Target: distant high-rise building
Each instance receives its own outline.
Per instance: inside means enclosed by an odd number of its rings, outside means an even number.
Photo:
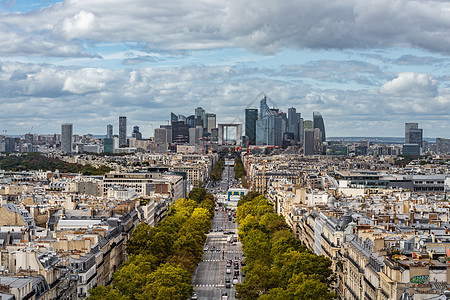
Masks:
[[[410,131],[413,129],[418,129],[418,123],[405,123],[405,144],[410,144]]]
[[[199,140],[203,135],[203,128],[202,126],[198,126],[195,128],[190,128],[189,131],[189,143],[193,145],[201,143],[201,141]]]
[[[167,137],[166,139],[168,144],[171,144],[173,141],[173,127],[170,125],[160,125],[160,128],[163,128],[167,130],[166,133]]]
[[[113,136],[113,126],[112,124],[108,124],[107,127],[107,131],[106,138],[112,138]]]
[[[67,153],[72,153],[73,132],[73,124],[65,123],[61,125],[61,148],[62,152]]]
[[[108,153],[114,153],[114,140],[111,135],[111,137],[110,138],[106,137],[105,139],[104,137],[104,147],[103,152]]]
[[[171,113],[171,124],[174,122],[178,121],[178,116],[172,112]]]
[[[5,148],[5,152],[8,153],[15,152],[15,147],[16,145],[15,138],[11,137],[6,137],[4,138]]]
[[[133,128],[132,137],[136,138],[136,140],[142,140],[142,134],[139,130],[139,126],[134,126]]]
[[[319,112],[315,111],[313,113],[313,124],[314,128],[316,128],[320,129],[322,135],[321,139],[323,143],[324,142],[326,141],[326,136],[324,122],[322,116]]]
[[[208,113],[206,114],[207,124],[207,132],[210,133],[212,132],[212,129],[217,128],[216,125],[216,114],[212,113]]]
[[[119,146],[120,148],[127,147],[127,117],[125,116],[119,116]]]
[[[201,107],[197,107],[195,110],[195,126],[202,126],[202,128],[206,129],[207,127],[207,123],[205,110]]]
[[[189,126],[189,128],[195,128],[195,116],[193,115],[191,115],[186,118],[186,122]]]
[[[422,148],[423,148],[423,129],[419,129],[418,127],[418,123],[405,123],[405,144],[418,145]]]
[[[300,140],[300,124],[301,114],[296,112],[296,109],[293,107],[288,109],[288,132],[293,133],[295,142],[299,142]]]
[[[314,129],[305,129],[304,133],[303,146],[303,151],[304,155],[313,155],[314,153]]]
[[[268,105],[267,104],[267,98],[265,95],[262,100],[260,102],[259,119],[261,119],[265,116],[269,114],[273,114],[270,112],[272,112]]]
[[[246,109],[245,112],[245,134],[248,138],[249,144],[254,145],[255,145],[256,141],[256,122],[258,118],[258,109]]]
[[[154,131],[154,143],[157,145],[161,145],[170,143],[168,139],[170,137],[167,129],[163,128],[155,128]]]
[[[437,153],[441,153],[445,154],[450,153],[450,139],[442,138],[436,138],[436,151]]]

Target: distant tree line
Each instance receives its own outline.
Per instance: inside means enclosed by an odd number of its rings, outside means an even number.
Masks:
[[[221,159],[215,163],[211,172],[210,177],[211,180],[216,181],[216,182],[221,180],[222,178],[222,174],[225,167],[224,168],[224,163],[225,163],[223,159]]]
[[[241,183],[244,188],[247,184],[246,179],[246,171],[243,165],[242,161],[239,156],[238,158],[235,159],[234,169],[235,173],[235,179],[237,180],[241,179]]]
[[[36,170],[53,171],[58,170],[62,173],[81,173],[84,175],[102,175],[112,170],[111,168],[103,165],[98,168],[96,168],[90,165],[84,165],[65,162],[59,159],[46,157],[40,153],[28,153],[24,155],[9,155],[4,157],[0,157],[0,162],[2,169],[12,171],[25,171]]]
[[[332,261],[322,256],[318,256],[310,251],[295,238],[283,217],[274,212],[273,205],[263,196],[251,191],[238,202],[237,216],[236,220],[240,225],[238,234],[243,246],[246,265],[243,269],[246,275],[244,282],[236,285],[237,297],[244,300],[257,299],[267,300],[272,299],[281,300],[334,299],[335,295],[329,288],[335,276],[330,268]]]
[[[198,188],[190,193],[190,198],[178,199],[171,207],[167,218],[155,227],[151,227],[147,224],[141,223],[133,232],[133,236],[127,243],[127,251],[129,255],[129,260],[121,266],[119,270],[113,274],[113,284],[109,286],[98,286],[90,290],[89,300],[118,299],[142,300],[146,299],[163,300],[169,299],[184,300],[191,296],[193,292],[193,288],[191,284],[191,277],[197,265],[202,259],[204,242],[211,226],[211,220],[214,215],[214,197],[203,189]]]

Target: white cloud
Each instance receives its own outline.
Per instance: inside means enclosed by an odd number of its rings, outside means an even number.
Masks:
[[[70,40],[76,38],[81,38],[85,36],[94,28],[95,15],[91,13],[84,10],[82,10],[76,14],[72,17],[66,17],[62,23],[62,31],[66,39]]]
[[[418,97],[433,97],[438,94],[437,81],[431,76],[427,74],[422,74],[410,72],[404,72],[397,75],[399,76],[381,86],[380,91],[383,94],[395,95],[403,97],[409,97],[407,96]]]
[[[25,38],[21,41],[16,39],[19,48],[26,47],[27,41],[36,41],[33,50],[41,55],[56,56],[67,56],[67,52],[60,53],[45,46],[45,42],[52,41],[55,45],[69,43],[82,47],[82,40],[87,40],[93,43],[105,43],[135,42],[147,44],[149,49],[184,50],[217,49],[228,47],[238,47],[261,53],[274,53],[284,48],[343,49],[377,48],[403,46],[421,48],[446,54],[450,54],[450,13],[447,3],[437,0],[424,2],[409,0],[343,0],[339,1],[319,0],[284,0],[278,1],[266,0],[254,1],[246,0],[212,1],[197,0],[187,1],[180,0],[166,1],[133,0],[125,2],[116,0],[67,0],[37,11],[26,13],[4,13],[0,21],[0,40],[15,34]],[[14,55],[14,49],[2,50],[3,55]],[[78,54],[82,51],[74,51],[74,55]]]

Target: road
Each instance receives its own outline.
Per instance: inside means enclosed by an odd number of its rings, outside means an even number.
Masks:
[[[232,245],[226,241],[229,235],[217,230],[222,228],[224,232],[233,231],[237,237],[237,225],[228,219],[228,211],[216,211],[212,223],[212,227],[213,231],[208,234],[205,245],[208,245],[209,249],[203,253],[203,259],[199,264],[192,278],[192,283],[199,300],[221,299],[222,293],[227,291],[228,299],[235,299],[235,289],[232,283],[230,288],[225,288],[225,278],[229,278],[233,281],[234,266],[230,267],[232,274],[226,274],[226,269],[227,259],[242,261],[242,249],[240,241]],[[238,282],[242,282],[242,272],[239,271]],[[210,249],[214,247],[214,252]],[[241,271],[240,265],[238,270]]]

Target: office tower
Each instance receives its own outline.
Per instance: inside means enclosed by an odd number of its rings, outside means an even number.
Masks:
[[[204,109],[201,107],[197,107],[195,110],[195,126],[202,126],[203,128],[207,128],[206,118],[206,114]]]
[[[173,127],[170,125],[160,125],[160,128],[163,128],[167,130],[166,134],[167,138],[166,139],[168,144],[171,144],[173,141]]]
[[[216,114],[212,113],[208,113],[206,114],[207,124],[207,132],[210,133],[212,132],[212,129],[216,128]]]
[[[134,126],[133,128],[132,137],[136,138],[136,140],[142,140],[142,135],[140,131],[139,130],[139,126]]]
[[[5,148],[5,152],[8,153],[15,152],[15,148],[16,144],[15,142],[15,138],[11,137],[6,137],[4,138]]]
[[[256,122],[258,118],[258,109],[246,109],[245,112],[245,134],[247,137],[250,145],[255,145],[256,141]]]
[[[267,98],[265,95],[262,100],[260,102],[260,108],[259,115],[259,119],[261,119],[265,116],[272,113],[271,112],[271,111],[267,104]]]
[[[112,138],[113,134],[113,126],[112,124],[108,124],[107,127],[107,131],[106,138]]]
[[[441,153],[445,154],[450,153],[450,139],[442,138],[436,138],[436,151],[437,153]]]
[[[191,115],[186,118],[186,122],[189,126],[189,128],[195,128],[195,116],[193,115]]]
[[[418,123],[405,123],[405,144],[410,144],[410,131],[413,129],[418,129]]]
[[[322,116],[319,112],[315,111],[313,113],[313,124],[314,128],[316,128],[320,129],[322,135],[321,139],[323,143],[324,142],[326,141],[326,136],[324,122]]]
[[[154,142],[157,146],[158,145],[168,144],[169,142],[168,138],[169,138],[168,130],[164,128],[155,128],[154,131]]]
[[[199,144],[203,141],[201,141],[201,137],[203,137],[203,127],[199,126],[195,127],[197,128],[189,128],[189,144],[193,145],[198,144]]]
[[[171,120],[171,124],[174,122],[178,121],[178,116],[172,112],[171,113],[171,118],[170,116]]]
[[[303,146],[303,151],[304,155],[313,155],[314,153],[314,129],[305,129],[304,133]]]
[[[420,146],[421,148],[423,145],[423,129],[410,129],[409,132],[409,144],[416,144]]]
[[[303,142],[304,123],[304,119],[302,117],[301,119],[300,113],[298,113],[299,115],[299,135],[298,142],[301,143]]]
[[[127,117],[125,116],[119,116],[119,146],[120,148],[127,147]]]
[[[318,128],[314,128],[314,153],[315,155],[319,155],[323,153],[323,135],[320,129]]]
[[[288,109],[288,130],[286,130],[290,133],[293,133],[294,137],[293,139],[298,142],[299,140],[300,142],[300,135],[299,131],[300,127],[300,120],[301,116],[300,113],[297,113],[295,108],[293,107]]]
[[[104,147],[103,152],[106,153],[114,153],[114,140],[111,135],[111,137],[108,137],[104,138]]]
[[[179,122],[183,122],[183,123],[187,124],[187,118],[183,115],[178,115],[178,120]]]
[[[265,95],[264,97],[260,102],[260,110],[259,114],[260,118],[256,122],[256,145],[267,145],[282,146],[282,141],[286,127],[286,115],[277,109],[270,109],[267,104],[267,99]]]
[[[67,153],[72,153],[73,132],[73,124],[65,123],[64,122],[61,126],[61,148],[62,152]]]

